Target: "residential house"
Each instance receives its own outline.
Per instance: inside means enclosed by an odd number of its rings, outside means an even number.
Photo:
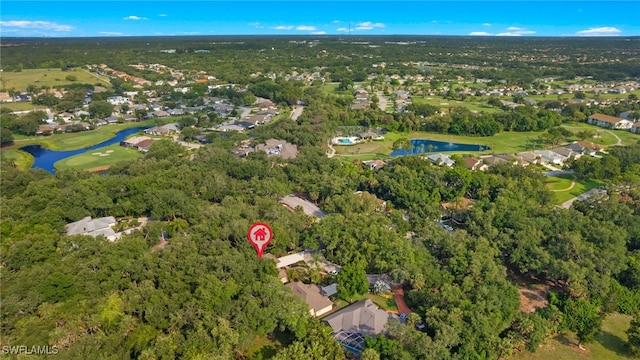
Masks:
[[[115,241],[121,236],[115,232],[112,227],[116,225],[116,221],[114,217],[106,217],[94,219],[88,216],[78,221],[65,225],[66,231],[66,235],[70,236],[75,235],[88,235],[94,237],[102,235],[110,241]]]
[[[319,209],[319,207],[312,203],[306,200],[301,198],[294,195],[288,195],[283,198],[279,199],[279,202],[287,207],[292,210],[294,210],[298,207],[301,207],[304,213],[309,216],[314,216],[319,219],[327,215]]]
[[[300,298],[309,305],[311,316],[319,317],[331,311],[333,307],[333,304],[330,299],[321,293],[319,286],[312,284],[305,284],[297,281],[286,284],[286,286],[292,290],[293,294]]]
[[[458,201],[452,202],[445,202],[441,203],[441,209],[443,213],[443,217],[454,218],[456,214],[457,214],[472,207],[476,200],[469,199],[465,197],[461,197]]]
[[[468,170],[472,171],[481,170],[479,171],[484,171],[488,169],[488,166],[482,162],[482,160],[470,157],[464,157],[463,160]]]
[[[369,168],[371,170],[378,170],[385,166],[386,164],[384,161],[380,160],[366,160],[368,161],[363,161],[362,164],[363,164]]]
[[[522,159],[530,164],[537,164],[539,161],[539,155],[533,152],[529,151],[524,151],[526,152],[521,152],[516,154],[518,158]]]
[[[435,154],[431,154],[426,156],[426,158],[434,164],[440,166],[445,166],[452,167],[455,165],[455,161],[451,159],[449,155],[446,155],[441,153],[437,153]]]
[[[630,130],[632,132],[638,134],[640,134],[640,121],[638,121],[634,123]]]
[[[534,153],[535,153],[539,156],[541,161],[544,163],[549,163],[562,166],[567,159],[566,157],[562,155],[549,150],[535,150]]]
[[[292,159],[296,157],[298,153],[297,145],[289,143],[284,140],[273,139],[269,139],[263,144],[256,145],[254,149],[256,151],[264,151],[270,156],[278,156],[284,159]]]
[[[145,133],[158,136],[159,135],[169,135],[179,133],[180,129],[179,125],[176,123],[172,123],[157,127],[155,127],[144,130]]]
[[[349,351],[358,354],[365,348],[365,336],[375,336],[384,332],[386,323],[392,319],[398,320],[398,316],[394,314],[390,314],[379,308],[369,299],[363,299],[339,311],[328,316],[323,319],[332,329],[332,332],[337,341]]]
[[[376,140],[383,140],[384,138],[383,136],[373,131],[370,130],[359,134],[358,135],[361,140],[369,140],[367,139]]]
[[[560,147],[549,150],[555,153],[563,156],[568,160],[573,160],[578,159],[581,155],[580,153],[576,152],[573,151],[573,150],[566,147]]]
[[[595,144],[590,142],[583,141],[579,142],[575,142],[564,147],[576,153],[581,155],[585,155],[594,156],[598,151],[602,151],[603,147],[597,144]]]
[[[587,120],[588,123],[591,124],[606,128],[615,129],[630,129],[634,123],[632,121],[623,119],[618,117],[601,114],[597,113],[589,116]]]

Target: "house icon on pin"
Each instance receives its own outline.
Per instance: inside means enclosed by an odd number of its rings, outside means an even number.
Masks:
[[[252,233],[255,239],[255,241],[263,241],[267,240],[265,238],[267,234],[264,227],[262,227]]]

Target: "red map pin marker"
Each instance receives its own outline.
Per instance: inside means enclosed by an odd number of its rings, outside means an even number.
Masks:
[[[258,258],[262,258],[263,252],[265,248],[271,241],[273,237],[273,232],[267,224],[263,223],[255,223],[249,228],[248,233],[248,238],[249,242],[253,245],[257,252]]]

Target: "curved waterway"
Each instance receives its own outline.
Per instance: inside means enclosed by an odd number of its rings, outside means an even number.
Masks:
[[[135,127],[117,132],[115,136],[107,140],[92,146],[80,149],[67,151],[61,151],[49,150],[41,147],[41,145],[33,145],[25,146],[19,149],[32,154],[35,160],[32,168],[41,168],[51,173],[55,173],[54,164],[58,161],[68,157],[83,153],[87,151],[94,150],[125,140],[127,136],[134,134],[141,130],[146,129],[146,127]]]

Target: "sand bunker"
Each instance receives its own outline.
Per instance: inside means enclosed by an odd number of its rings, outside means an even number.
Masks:
[[[102,157],[107,156],[108,156],[111,154],[101,154],[98,156],[104,156]]]
[[[97,153],[93,153],[90,155],[101,155],[101,153],[99,152],[95,152]]]
[[[105,151],[105,153],[109,154],[114,152],[114,150],[109,150]]]

